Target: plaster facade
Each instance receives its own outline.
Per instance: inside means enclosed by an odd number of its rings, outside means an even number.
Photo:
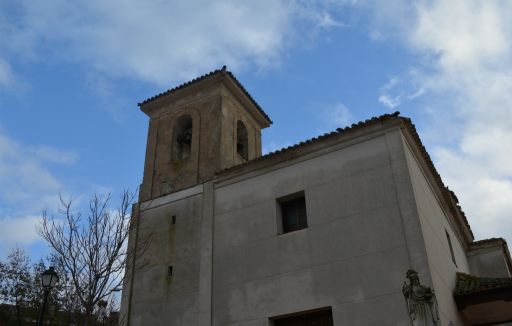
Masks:
[[[470,268],[474,275],[485,277],[491,275],[498,277],[506,277],[512,274],[511,266],[507,264],[506,255],[504,255],[502,246],[496,246],[496,243],[491,243],[486,244],[471,248],[467,255]],[[492,242],[502,242],[498,240]]]
[[[456,272],[509,275],[506,256],[487,258],[496,254],[491,250],[469,250],[470,230],[454,212],[453,202],[448,201],[404,118],[389,115],[299,145],[278,153],[261,157],[261,129],[272,123],[231,75],[223,69],[200,79],[195,84],[176,90],[141,104],[141,109],[150,116],[145,168],[139,203],[134,206],[133,219],[136,227],[130,236],[129,247],[137,246],[141,239],[151,237],[151,243],[142,257],[128,266],[122,301],[121,320],[130,325],[270,326],[275,317],[325,309],[332,311],[333,325],[411,325],[402,292],[406,271],[411,268],[417,271],[423,283],[433,287],[439,301],[441,324],[469,325],[460,315],[452,295]],[[304,194],[308,227],[293,232],[283,233],[278,199],[299,192]],[[178,118],[185,114],[191,115],[193,124],[190,156],[185,160],[173,160],[173,127]],[[248,130],[248,161],[238,155],[236,127],[241,120]],[[456,262],[452,262],[448,233]]]
[[[405,143],[405,149],[415,197],[416,204],[424,238],[433,288],[437,294],[442,325],[447,325],[449,321],[455,322],[462,325],[462,321],[459,316],[456,305],[451,295],[455,286],[456,278],[452,277],[458,272],[470,273],[468,262],[463,245],[456,231],[456,228],[450,219],[447,210],[429,182],[425,172],[420,168],[419,163],[408,146]],[[455,259],[452,260],[448,238],[446,234],[448,234],[451,241]]]

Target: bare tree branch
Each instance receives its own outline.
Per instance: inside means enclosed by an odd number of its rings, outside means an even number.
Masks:
[[[87,216],[84,220],[81,214],[72,212],[73,199],[67,200],[60,198],[62,208],[58,210],[60,217],[50,216],[44,211],[38,232],[47,242],[69,277],[76,296],[80,302],[85,318],[84,324],[87,325],[91,322],[98,303],[108,301],[112,293],[119,290],[122,286],[124,269],[128,260],[141,255],[149,245],[150,239],[145,239],[135,248],[128,249],[127,243],[129,234],[132,228],[131,222],[130,209],[135,200],[136,194],[125,190],[121,196],[119,206],[114,210],[110,210],[111,198],[110,194],[103,196],[96,194],[90,198]]]

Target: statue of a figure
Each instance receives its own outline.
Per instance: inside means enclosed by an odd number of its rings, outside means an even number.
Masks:
[[[409,283],[405,282],[402,288],[402,291],[406,301],[408,314],[409,314],[411,325],[416,326],[433,326],[440,325],[437,302],[433,290],[429,287],[420,284],[418,274],[416,271],[409,269],[406,274]]]

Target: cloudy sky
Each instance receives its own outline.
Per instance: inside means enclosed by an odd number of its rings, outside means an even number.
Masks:
[[[264,151],[268,152],[369,117],[398,110],[412,118],[445,183],[456,192],[477,239],[504,235],[512,243],[512,26],[512,2],[455,0],[439,1],[406,1],[308,0],[296,1],[274,0],[244,1],[234,0],[202,1],[144,0],[5,0],[0,2],[0,258],[15,244],[27,248],[33,256],[42,255],[45,250],[33,228],[43,209],[57,210],[59,193],[83,203],[94,192],[119,194],[123,188],[135,189],[141,181],[148,119],[138,109],[136,102],[226,64],[275,122],[264,134]]]

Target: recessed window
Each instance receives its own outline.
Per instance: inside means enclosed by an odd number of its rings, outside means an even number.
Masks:
[[[306,204],[305,200],[304,191],[299,193],[295,194],[278,199],[279,210],[282,229],[282,233],[287,233],[307,228],[307,223]]]
[[[191,151],[192,137],[192,118],[188,115],[184,115],[179,118],[176,122],[174,127],[173,136],[173,159],[178,160],[187,159],[190,155]]]
[[[248,135],[247,130],[244,124],[240,121],[238,121],[237,124],[237,136],[236,149],[239,156],[246,160],[248,159]]]
[[[170,265],[168,267],[168,275],[169,277],[173,276],[173,267],[174,266]]]
[[[450,252],[453,263],[457,266],[457,263],[456,262],[453,248],[450,236],[447,230],[445,229],[446,236],[449,247]]]
[[[271,319],[271,324],[274,326],[310,326],[314,325],[323,326],[332,326],[333,324],[332,310],[329,308],[328,310],[324,310],[305,313],[301,313],[290,315],[292,316],[275,317]]]

